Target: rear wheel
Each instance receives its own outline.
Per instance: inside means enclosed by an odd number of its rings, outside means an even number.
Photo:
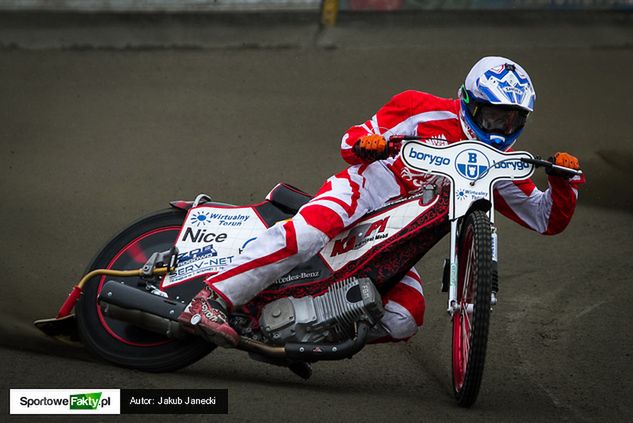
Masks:
[[[467,407],[471,406],[477,398],[483,376],[491,308],[492,260],[491,227],[489,219],[485,212],[476,210],[467,215],[462,225],[458,246],[458,281],[457,300],[461,310],[453,315],[452,371],[454,393],[459,405]]]
[[[175,370],[191,364],[200,359],[213,350],[215,346],[197,337],[173,340],[104,315],[99,306],[97,299],[101,289],[106,280],[105,276],[92,278],[84,287],[82,296],[76,306],[76,314],[80,335],[86,346],[101,357],[116,364],[141,370],[158,372]],[[167,209],[148,216],[134,223],[114,237],[96,256],[86,271],[102,268],[121,270],[139,269],[154,252],[165,251],[174,245],[186,215],[185,211],[174,209]],[[188,302],[201,287],[201,282],[193,282],[177,285],[167,291],[171,299]],[[130,286],[144,290],[145,284],[139,277],[116,279]]]

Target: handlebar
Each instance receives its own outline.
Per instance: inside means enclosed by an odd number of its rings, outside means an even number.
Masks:
[[[533,159],[525,158],[521,158],[520,161],[526,163],[534,165],[536,168],[541,167],[548,169],[555,170],[556,172],[571,176],[571,177],[584,174],[581,170],[577,170],[557,165],[547,160],[544,160],[537,156]],[[389,156],[396,155],[399,151],[403,141],[416,140],[427,140],[432,138],[420,136],[394,135],[387,140]]]
[[[395,157],[400,151],[402,142],[412,140],[428,140],[433,138],[431,137],[413,136],[397,135],[393,135],[387,139],[387,155],[390,157]]]
[[[571,176],[575,176],[582,175],[583,171],[569,168],[557,165],[547,160],[544,160],[539,157],[533,159],[525,158],[520,158],[521,162],[531,164],[538,168],[539,167],[543,167],[547,169],[555,170],[556,172]]]

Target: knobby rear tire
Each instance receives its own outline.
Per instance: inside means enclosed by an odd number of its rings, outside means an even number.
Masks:
[[[458,241],[458,288],[457,299],[462,309],[453,316],[453,352],[452,356],[453,388],[456,399],[460,406],[469,407],[477,400],[483,376],[488,337],[491,308],[491,293],[493,266],[492,257],[491,225],[487,213],[476,210],[469,213],[463,221]],[[467,304],[473,304],[472,316],[468,313]]]

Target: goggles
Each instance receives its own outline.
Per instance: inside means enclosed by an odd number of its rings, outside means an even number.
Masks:
[[[474,121],[481,129],[489,133],[497,133],[503,135],[510,135],[523,128],[526,122],[529,112],[526,110],[510,106],[493,105],[488,103],[480,103],[471,101],[468,105],[469,110]]]

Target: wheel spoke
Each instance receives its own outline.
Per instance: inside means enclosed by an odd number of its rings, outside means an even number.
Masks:
[[[464,319],[468,321],[468,326],[470,329],[470,320],[469,311],[471,315],[472,313],[473,303],[471,303],[472,299],[472,295],[471,288],[473,280],[473,267],[472,265],[474,256],[471,249],[468,256],[468,258],[464,275],[464,280],[462,294],[460,301],[460,306]]]
[[[467,325],[469,331],[469,333],[472,328],[471,320],[473,304],[468,304],[464,303],[463,308],[464,306],[464,314],[463,312],[464,319]],[[470,307],[471,311],[469,312],[468,308],[469,309]]]
[[[462,339],[462,358],[464,373],[467,366],[469,360],[470,342],[470,325],[466,317],[465,317],[467,313],[462,313],[461,325],[462,329],[461,331]]]
[[[462,301],[466,300],[469,287],[470,283],[471,275],[472,257],[471,250],[468,255],[465,268],[464,271],[464,280],[462,288]]]
[[[464,280],[462,292],[462,300],[470,302],[472,301],[472,287],[474,279],[474,270],[475,252],[472,243],[469,249],[466,262],[466,266],[464,270]]]

